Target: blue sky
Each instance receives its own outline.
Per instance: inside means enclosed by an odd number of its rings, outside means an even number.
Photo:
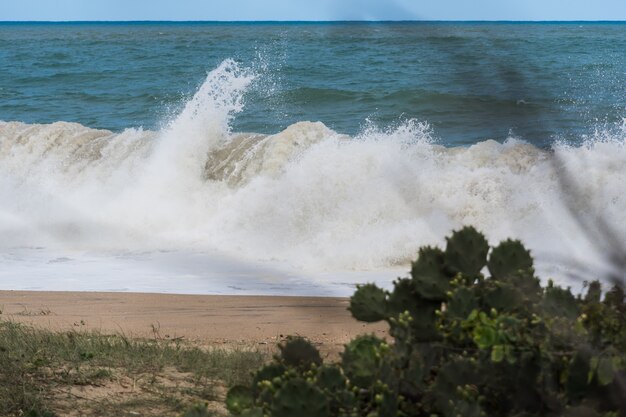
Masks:
[[[239,20],[454,20],[626,20],[626,0],[501,0],[295,0],[83,0],[0,0],[0,20]]]

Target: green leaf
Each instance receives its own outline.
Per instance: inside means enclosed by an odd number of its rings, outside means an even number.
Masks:
[[[495,344],[497,339],[497,333],[495,329],[488,325],[480,325],[475,328],[473,334],[473,339],[479,348],[484,349],[489,348]]]
[[[494,345],[492,349],[491,356],[491,360],[494,362],[498,363],[503,361],[504,357],[504,346],[502,345]]]
[[[478,317],[479,311],[476,309],[474,309],[470,314],[467,319],[467,321],[473,321],[477,319]]]
[[[597,375],[599,384],[603,386],[608,385],[613,382],[615,374],[615,370],[613,364],[613,358],[609,357],[603,357],[599,359],[597,371]]]

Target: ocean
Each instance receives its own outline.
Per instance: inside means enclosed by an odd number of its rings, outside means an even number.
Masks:
[[[207,23],[0,23],[0,289],[84,290],[238,294],[348,295],[356,282],[376,281],[384,286],[407,271],[420,245],[443,245],[449,231],[471,224],[484,232],[492,244],[509,237],[522,239],[536,258],[539,275],[576,284],[606,272],[605,250],[579,219],[602,219],[622,242],[626,236],[626,23],[491,23],[459,22]]]

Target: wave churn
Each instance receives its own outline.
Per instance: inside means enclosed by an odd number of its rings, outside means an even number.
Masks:
[[[626,127],[599,133],[579,147],[557,144],[547,151],[510,137],[503,145],[489,139],[469,147],[448,148],[438,145],[427,124],[411,121],[393,129],[383,130],[371,127],[354,137],[338,134],[319,122],[301,121],[274,135],[230,132],[231,120],[243,107],[243,97],[256,75],[228,59],[212,72],[177,117],[158,132],[130,129],[118,133],[62,122],[45,125],[0,121],[0,246],[6,250],[22,246],[93,252],[175,250],[216,251],[245,260],[263,260],[313,271],[381,270],[404,268],[423,244],[442,244],[441,239],[453,229],[469,223],[483,231],[493,242],[512,236],[524,240],[545,270],[550,268],[554,259],[592,262],[597,259],[594,249],[565,208],[556,169],[566,170],[581,188],[581,195],[573,196],[575,210],[582,216],[603,215],[626,239],[626,205],[623,197],[626,193]]]

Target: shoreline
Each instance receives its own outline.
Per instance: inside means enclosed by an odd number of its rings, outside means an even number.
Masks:
[[[146,293],[45,291],[22,291],[0,290],[0,319],[9,320],[55,331],[96,331],[106,334],[120,334],[133,338],[180,339],[207,346],[239,346],[266,345],[272,347],[289,335],[298,335],[308,338],[319,347],[322,352],[333,354],[339,353],[345,343],[358,334],[374,333],[381,337],[385,336],[387,328],[385,323],[366,324],[354,320],[347,309],[349,298],[332,297],[225,295],[189,295]]]

